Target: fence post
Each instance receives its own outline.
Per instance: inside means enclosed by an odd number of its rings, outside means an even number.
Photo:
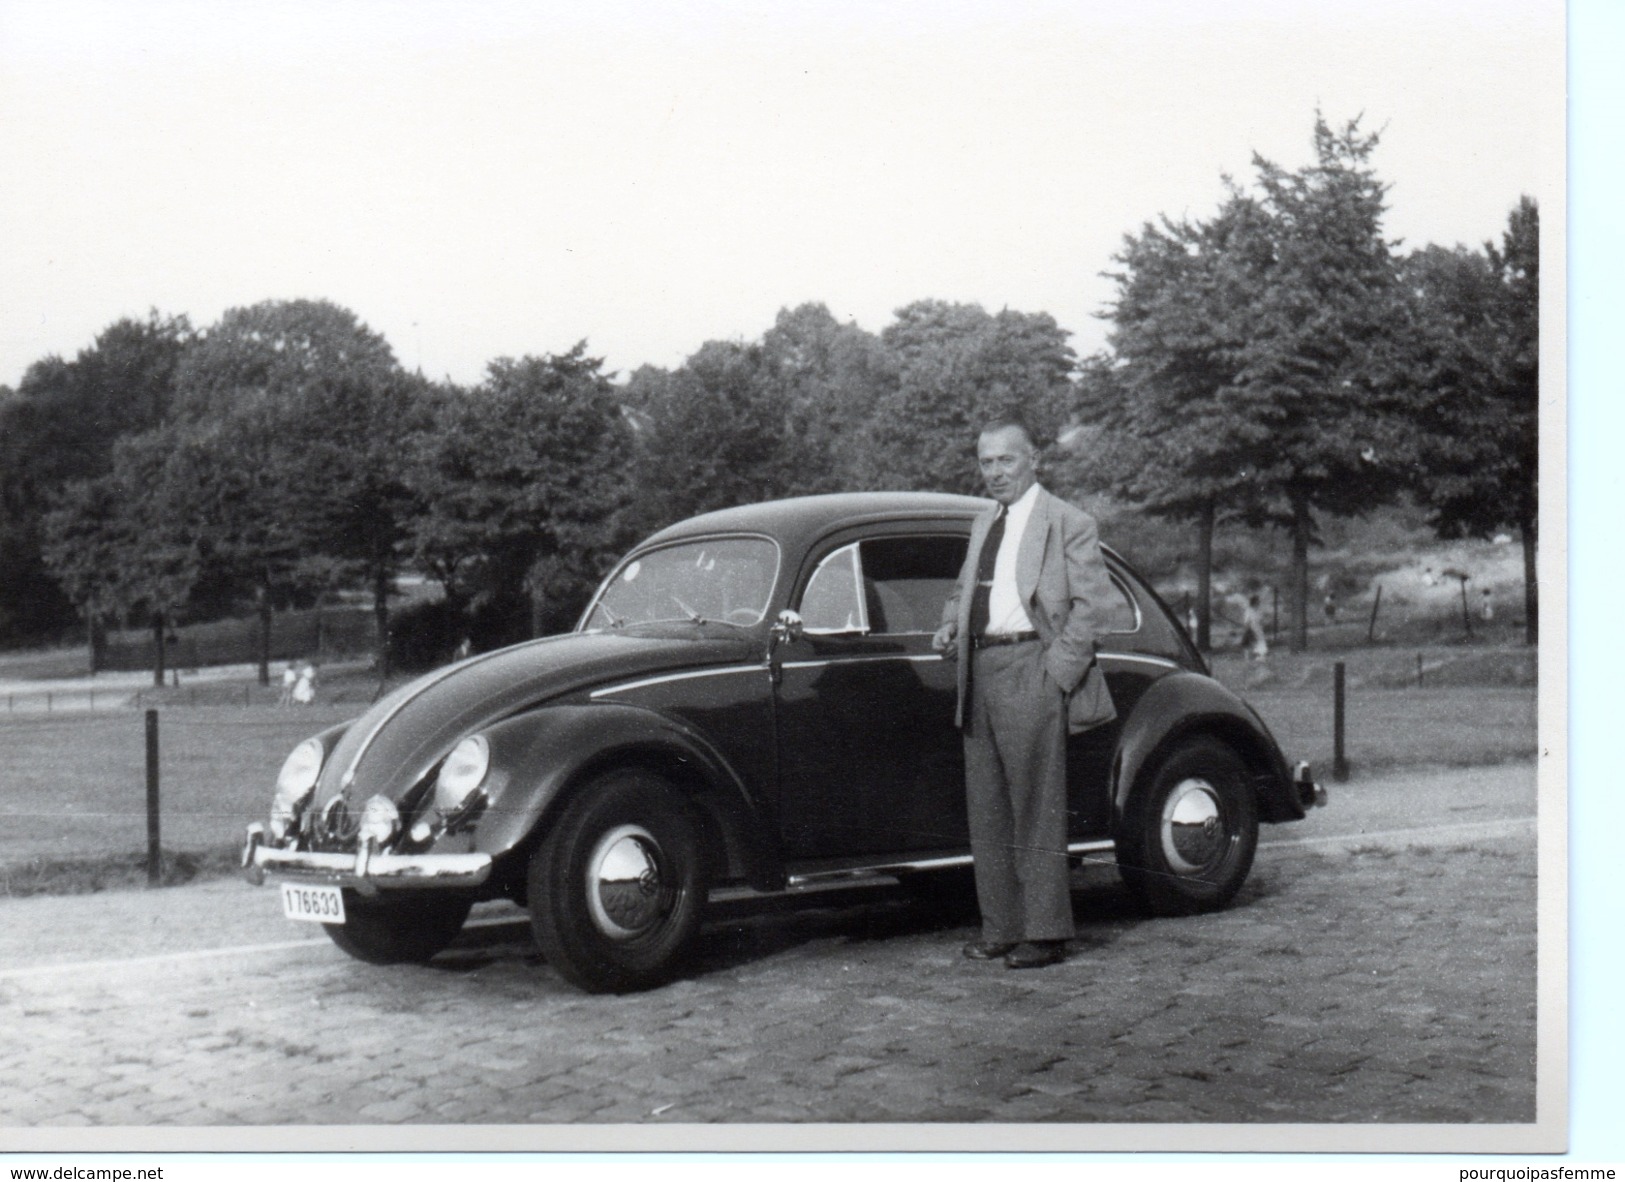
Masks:
[[[1423,655],[1419,652],[1416,656],[1416,681],[1418,688],[1422,688],[1424,680]]]
[[[145,714],[146,754],[146,799],[148,848],[147,857],[147,880],[149,886],[158,886],[161,880],[161,847],[160,843],[158,713],[156,709],[149,708]]]
[[[1344,661],[1337,661],[1334,667],[1334,754],[1333,777],[1336,782],[1346,782],[1349,777],[1349,767],[1345,752],[1345,691],[1346,669]]]
[[[1375,628],[1378,617],[1382,593],[1382,585],[1378,583],[1368,627],[1367,644],[1374,643]]]

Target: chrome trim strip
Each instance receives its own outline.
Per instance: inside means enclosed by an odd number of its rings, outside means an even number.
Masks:
[[[747,672],[762,673],[766,672],[766,666],[761,664],[751,664],[681,672],[657,676],[603,688],[592,691],[589,696],[595,700],[608,695],[676,681],[712,676]]]
[[[898,874],[968,866],[974,864],[971,853],[938,857],[895,861],[827,871],[810,871],[802,874],[792,875],[787,878],[787,889],[795,889],[824,884],[836,884],[874,878],[894,877]],[[1068,843],[1068,854],[1108,853],[1115,851],[1115,842],[1109,839],[1096,839],[1087,841]]]
[[[1134,626],[1129,629],[1109,629],[1106,634],[1113,636],[1131,635],[1139,633],[1144,625],[1144,617],[1139,600],[1126,581],[1115,571],[1108,569],[1109,578],[1132,608],[1134,616]]]
[[[415,692],[402,698],[395,707],[377,721],[362,741],[340,781],[341,788],[347,788],[352,784],[359,765],[377,736],[402,710],[442,681],[469,667],[495,658],[506,650],[498,649],[450,665],[425,677]],[[545,637],[528,643],[535,644],[555,640],[560,637]]]
[[[895,653],[845,657],[838,657],[782,662],[782,668],[792,669],[822,667],[833,664],[851,664],[903,660],[914,662],[943,661],[943,655],[939,653],[919,654]]]
[[[259,845],[246,852],[244,875],[256,885],[269,875],[364,889],[377,888],[412,888],[475,887],[489,879],[493,860],[487,853],[406,855],[349,853],[325,853],[284,850]]]
[[[1109,658],[1122,661],[1133,662],[1153,665],[1162,668],[1177,670],[1182,667],[1176,662],[1165,658],[1103,650],[1097,654],[1097,658]]]

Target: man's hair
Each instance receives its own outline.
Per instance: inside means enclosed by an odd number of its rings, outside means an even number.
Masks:
[[[982,435],[1007,429],[1016,429],[1021,431],[1034,451],[1042,450],[1038,435],[1025,419],[1017,415],[1010,414],[993,417],[984,425],[980,433]]]

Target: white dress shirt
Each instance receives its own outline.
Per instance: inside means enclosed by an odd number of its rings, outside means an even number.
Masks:
[[[1007,508],[1005,530],[996,559],[989,599],[989,621],[985,634],[993,636],[1032,631],[1034,626],[1021,601],[1016,582],[1017,558],[1021,542],[1038,495],[1039,486],[1035,483],[1015,502]]]

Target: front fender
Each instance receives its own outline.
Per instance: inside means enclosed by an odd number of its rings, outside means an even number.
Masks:
[[[704,735],[679,720],[644,708],[617,703],[544,706],[484,730],[493,754],[487,787],[488,805],[473,830],[473,850],[499,857],[526,845],[539,824],[574,786],[614,767],[646,766],[672,779],[705,812],[723,844],[729,870],[761,889],[775,889],[783,883],[782,857],[756,796]]]
[[[1121,818],[1131,795],[1153,774],[1162,756],[1183,739],[1201,734],[1211,735],[1231,745],[1251,770],[1258,797],[1260,819],[1269,823],[1302,819],[1305,813],[1285,759],[1263,720],[1240,697],[1212,678],[1184,670],[1158,679],[1140,697],[1121,731],[1114,771],[1113,798],[1116,817]]]

